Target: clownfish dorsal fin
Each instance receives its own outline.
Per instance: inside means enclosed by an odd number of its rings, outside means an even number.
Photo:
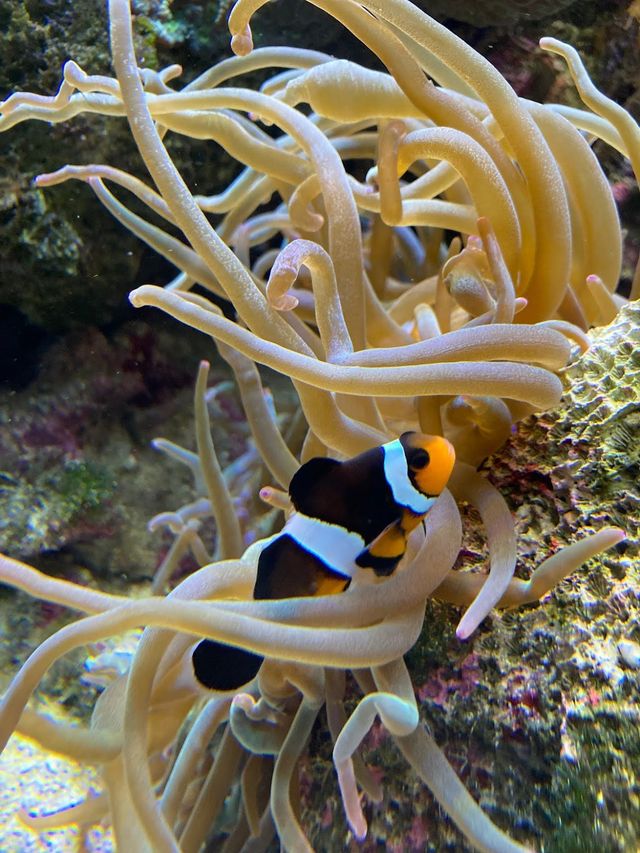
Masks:
[[[299,512],[304,504],[306,495],[317,487],[323,479],[341,465],[340,461],[327,457],[317,457],[309,460],[300,467],[293,477],[289,485],[289,494],[294,508]]]

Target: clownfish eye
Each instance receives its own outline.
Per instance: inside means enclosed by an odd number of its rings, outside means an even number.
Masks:
[[[419,448],[412,453],[410,461],[410,466],[412,470],[418,470],[422,469],[428,465],[430,460],[429,454],[426,450]]]

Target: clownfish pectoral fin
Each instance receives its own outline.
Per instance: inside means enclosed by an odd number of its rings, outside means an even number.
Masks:
[[[226,692],[239,689],[254,679],[263,661],[263,657],[248,651],[204,638],[194,649],[192,655],[192,663],[195,677],[200,684],[210,690],[220,692]]]
[[[405,539],[404,532],[402,528],[402,519],[396,519],[385,527],[367,546],[362,553],[374,551],[374,552],[383,554],[390,550],[394,552],[397,550],[396,546],[401,542],[404,548]]]
[[[309,491],[317,487],[321,480],[342,464],[339,461],[328,457],[317,457],[309,460],[302,465],[294,475],[289,485],[289,494],[294,507],[298,511],[304,503],[305,497]]]
[[[406,550],[406,534],[402,526],[402,521],[398,520],[387,526],[357,557],[355,561],[358,566],[372,569],[377,576],[388,576],[393,572]]]

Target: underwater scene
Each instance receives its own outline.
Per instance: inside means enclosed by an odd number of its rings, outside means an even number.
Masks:
[[[0,16],[0,852],[253,853],[268,851],[636,853],[640,839],[640,0],[200,0],[1,0]]]

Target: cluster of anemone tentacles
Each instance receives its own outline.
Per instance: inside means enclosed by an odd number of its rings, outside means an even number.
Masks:
[[[172,88],[180,68],[152,72],[136,67],[128,0],[109,0],[114,79],[89,75],[70,60],[57,96],[16,93],[0,106],[0,131],[29,118],[58,123],[84,112],[126,117],[155,188],[109,165],[70,165],[36,180],[41,187],[74,178],[84,180],[118,220],[177,267],[176,279],[164,287],[145,285],[130,294],[134,306],[152,305],[212,337],[234,370],[259,453],[271,479],[264,498],[287,511],[286,486],[302,460],[318,455],[351,456],[409,429],[448,436],[459,459],[448,489],[412,538],[403,563],[391,578],[365,585],[355,582],[341,595],[269,601],[251,600],[260,541],[243,553],[241,530],[211,441],[206,404],[207,366],[202,366],[195,391],[197,456],[165,442],[162,447],[193,465],[201,491],[198,500],[158,520],[169,525],[177,537],[149,598],[130,600],[50,578],[8,557],[0,562],[0,580],[86,614],[39,645],[11,683],[0,706],[1,744],[18,730],[49,748],[102,767],[105,792],[56,814],[25,819],[35,830],[72,823],[86,827],[109,815],[119,850],[198,851],[211,833],[229,791],[236,791],[237,822],[225,849],[266,850],[276,832],[285,850],[310,850],[298,817],[297,762],[323,705],[334,742],[333,756],[346,816],[356,838],[366,834],[361,792],[377,802],[383,793],[357,752],[376,715],[459,829],[480,850],[521,850],[478,808],[422,724],[403,657],[420,635],[427,597],[434,596],[467,606],[457,634],[466,639],[493,608],[535,601],[582,561],[621,540],[620,530],[603,529],[545,560],[526,582],[513,577],[517,554],[514,525],[504,499],[476,467],[505,441],[518,418],[557,404],[572,342],[585,349],[587,327],[610,320],[621,302],[615,291],[621,265],[621,233],[610,188],[588,142],[600,137],[640,167],[640,133],[626,112],[595,90],[574,50],[549,38],[541,46],[563,56],[588,111],[536,104],[519,98],[489,63],[406,0],[313,0],[375,52],[389,73],[376,72],[308,49],[251,47],[250,17],[266,0],[238,0],[229,18],[235,57],[221,62],[181,89]],[[137,626],[146,627],[128,673],[111,681],[96,703],[90,730],[54,724],[26,706],[42,676],[61,654]],[[208,695],[194,683],[189,654],[201,636],[226,642],[267,656],[256,682],[238,695]],[[162,143],[167,132],[215,141],[245,167],[226,190],[210,198],[191,194]],[[256,362],[290,376],[299,398],[305,438],[299,460],[283,437],[264,398]],[[452,571],[462,541],[457,499],[478,507],[491,551],[488,575]],[[163,589],[181,555],[190,549],[202,567],[163,597]],[[218,532],[214,563],[198,533],[201,518],[212,513]],[[346,669],[352,671],[363,694],[349,717],[343,705]],[[230,85],[236,76],[278,68],[257,91]],[[130,210],[106,185],[134,194],[148,208],[150,220]],[[202,292],[230,301],[237,319],[227,319]],[[205,747],[219,733],[214,761]]]

